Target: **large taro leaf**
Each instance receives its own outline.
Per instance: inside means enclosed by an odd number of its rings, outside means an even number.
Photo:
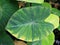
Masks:
[[[55,18],[57,18],[57,19],[55,19],[54,20],[53,21],[48,18],[46,21],[45,20],[49,15],[50,17],[50,9],[45,7],[37,6],[33,6],[35,7],[30,7],[21,9],[19,10],[15,13],[14,14],[10,19],[6,27],[7,31],[9,32],[14,36],[19,39],[31,42],[34,41],[40,40],[49,35],[49,33],[53,31],[53,29],[55,29],[54,25],[55,27],[56,25],[49,23],[46,22],[48,19],[53,23],[54,21],[55,20],[57,20],[57,24],[58,22],[58,18],[57,15]],[[53,18],[55,17],[52,17],[52,20]],[[47,14],[47,12],[48,12],[48,13]]]
[[[18,5],[17,5],[16,1],[12,0],[0,0],[0,28],[5,28],[6,24],[13,13],[18,9]]]
[[[45,1],[43,0],[16,0],[19,1],[23,1],[33,3],[43,3]]]
[[[39,41],[32,42],[28,42],[27,45],[53,45],[53,44],[55,40],[54,41],[54,36],[53,32],[46,37],[43,37],[45,38]]]
[[[0,31],[0,45],[14,45],[13,42],[13,41],[8,34],[4,31]]]

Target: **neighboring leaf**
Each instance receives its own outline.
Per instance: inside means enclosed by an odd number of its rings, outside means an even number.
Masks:
[[[51,8],[51,5],[49,3],[45,2],[40,5]]]
[[[46,7],[51,8],[51,5],[49,3],[45,2],[41,4],[35,3],[26,3],[25,7],[26,5],[26,7],[37,6],[42,6]]]
[[[55,38],[53,32],[46,37],[43,37],[45,38],[39,41],[33,42],[28,42],[27,45],[53,45],[53,44],[55,40],[54,41]]]
[[[19,10],[15,13],[14,14],[10,19],[7,25],[6,30],[11,33],[11,34],[17,38],[22,40],[31,42],[34,41],[40,40],[49,35],[49,33],[53,31],[54,27],[54,25],[50,23],[44,22],[47,17],[50,16],[50,8],[43,7],[39,6],[33,6],[35,7],[30,7],[24,8]],[[48,12],[48,13],[47,14],[47,12]],[[51,21],[52,21],[52,20],[51,19]],[[54,20],[53,19],[53,21],[54,21]],[[57,23],[58,23],[58,22],[57,21]]]
[[[26,3],[25,6],[26,7],[30,7],[30,3]]]
[[[2,17],[2,10],[0,5],[0,21]]]
[[[45,1],[43,0],[16,0],[19,1],[23,1],[33,3],[43,3]]]
[[[49,23],[53,24],[55,29],[58,28],[59,24],[59,17],[58,16],[54,14],[50,14],[50,15],[46,20],[45,18],[45,22],[49,22]]]
[[[59,25],[58,29],[60,32],[60,16],[59,19]]]
[[[7,35],[5,31],[5,27],[9,19],[12,15],[18,8],[18,6],[16,2],[17,1],[9,0],[0,0],[0,45],[13,45],[13,42],[11,38]]]
[[[14,45],[13,42],[13,41],[8,34],[4,31],[0,31],[0,45]]]
[[[60,29],[60,23],[58,29],[59,31]]]
[[[38,6],[36,5],[41,6],[42,6],[46,7],[51,8],[51,5],[49,3],[45,2],[41,4],[33,3],[32,2],[31,6]]]
[[[60,16],[60,10],[59,10],[55,8],[51,8],[51,13],[56,15],[59,16]]]
[[[0,0],[0,28],[5,28],[6,25],[9,19],[12,15],[18,8],[18,6],[16,2],[17,1],[9,0]]]
[[[42,4],[35,3],[31,3],[31,6],[41,6]]]

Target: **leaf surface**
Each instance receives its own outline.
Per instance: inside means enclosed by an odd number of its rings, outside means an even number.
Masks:
[[[13,41],[9,35],[4,31],[0,31],[0,45],[14,45]]]
[[[29,41],[29,42],[37,41],[42,39],[47,36],[53,31],[53,29],[57,28],[55,27],[56,25],[53,24],[54,21],[57,20],[57,23],[58,23],[58,17],[53,15],[54,17],[51,18],[51,21],[50,18],[47,17],[52,17],[50,16],[50,8],[42,7],[41,6],[27,7],[27,8],[23,8],[23,9],[18,10],[16,13],[14,13],[14,15],[10,19],[6,27],[7,31],[10,32],[11,34],[17,38],[25,41]],[[55,19],[52,21],[53,18],[55,17],[56,19]],[[50,20],[52,23],[49,22],[48,20]],[[48,13],[47,12],[48,12]],[[47,19],[46,19],[47,18]],[[58,24],[57,24],[58,25]]]
[[[33,3],[43,3],[45,1],[43,0],[16,0],[19,1],[23,1]]]
[[[12,15],[18,8],[18,6],[16,2],[17,1],[7,0],[0,0],[0,45],[14,45],[12,40],[9,35],[5,32],[5,27],[9,19]]]
[[[51,13],[56,15],[59,16],[60,16],[60,10],[59,10],[55,8],[51,8]]]
[[[55,41],[54,38],[55,38],[53,32],[46,37],[43,37],[45,38],[39,41],[33,42],[28,42],[27,45],[53,45],[54,41]]]
[[[10,0],[0,0],[0,28],[5,28],[6,25],[9,19],[12,15],[18,8],[18,6],[16,2],[17,1],[12,0],[14,1]]]

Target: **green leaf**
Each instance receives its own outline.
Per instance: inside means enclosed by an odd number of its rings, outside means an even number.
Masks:
[[[45,2],[41,4],[42,6],[46,7],[51,8],[51,5],[49,3]]]
[[[60,23],[58,29],[59,31],[60,29]]]
[[[41,4],[35,3],[26,3],[25,7],[26,5],[26,7],[37,6],[42,6],[46,7],[51,8],[51,5],[49,3],[45,2]]]
[[[0,5],[0,21],[2,17],[2,10]]]
[[[0,45],[14,45],[13,42],[13,41],[8,34],[4,31],[0,31]]]
[[[14,14],[10,19],[6,27],[6,30],[11,33],[11,34],[17,38],[22,40],[31,42],[40,40],[49,35],[53,30],[54,29],[56,28],[53,26],[57,26],[52,23],[56,20],[57,20],[57,24],[58,22],[58,17],[53,15],[54,16],[53,18],[52,16],[51,21],[48,17],[51,17],[50,14],[50,8],[39,6],[33,6],[35,7],[30,7],[24,8],[19,10],[15,13]],[[52,19],[55,17],[57,19],[52,20]],[[48,19],[52,22],[51,24],[48,20]],[[48,12],[48,13],[47,14],[47,12]],[[47,18],[47,21],[46,19]],[[45,22],[45,20],[46,20],[46,21]]]
[[[10,36],[7,35],[5,31],[5,27],[9,19],[12,15],[18,8],[18,6],[16,2],[17,1],[9,0],[0,0],[0,45],[14,45],[12,39],[11,40]]]
[[[44,22],[48,22],[52,24],[53,24],[55,29],[58,28],[59,24],[59,17],[58,16],[54,14],[50,14],[50,16],[44,20],[46,21]]]
[[[18,6],[16,2],[17,1],[11,0],[0,0],[0,28],[5,28],[6,25],[9,19],[12,15],[18,8]]]
[[[56,15],[59,16],[60,16],[60,10],[59,10],[55,8],[51,8],[51,13]]]
[[[51,8],[51,5],[49,3],[45,2],[41,4],[33,3],[30,5],[34,6],[38,6],[36,5],[41,6],[42,6],[46,7]]]
[[[43,3],[45,1],[43,0],[16,0],[19,1],[23,1],[33,3]]]
[[[27,45],[53,45],[53,44],[55,40],[54,41],[54,36],[53,32],[46,37],[43,37],[45,38],[39,41],[33,42],[28,42]]]

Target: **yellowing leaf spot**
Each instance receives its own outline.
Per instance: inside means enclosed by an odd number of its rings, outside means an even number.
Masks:
[[[57,28],[59,25],[59,17],[57,15],[51,14],[50,15],[46,20],[45,18],[45,22],[46,22],[50,23],[54,25],[54,28]]]

